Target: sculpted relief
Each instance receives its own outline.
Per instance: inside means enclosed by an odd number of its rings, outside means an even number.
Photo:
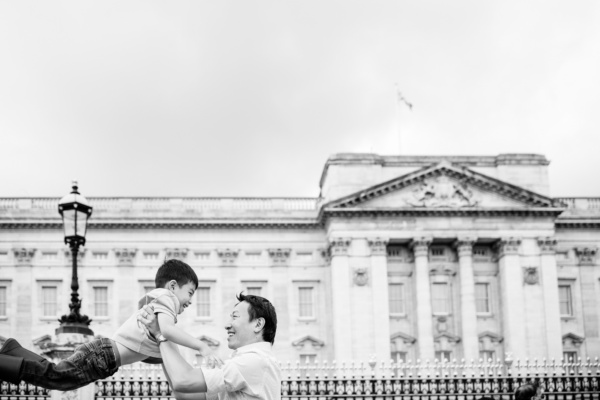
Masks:
[[[474,198],[473,193],[464,183],[454,181],[445,176],[441,176],[423,181],[405,200],[407,204],[417,207],[475,207],[479,202]]]

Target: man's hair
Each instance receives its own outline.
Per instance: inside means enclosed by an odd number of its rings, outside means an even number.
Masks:
[[[198,277],[192,268],[187,264],[179,260],[173,259],[165,260],[158,270],[155,277],[155,282],[156,288],[163,288],[170,280],[175,280],[179,286],[185,285],[189,282],[193,282],[196,289],[198,286]]]
[[[263,340],[273,344],[275,339],[277,324],[277,317],[275,309],[271,302],[265,298],[253,295],[244,295],[242,292],[235,297],[240,302],[246,301],[249,305],[248,310],[250,321],[252,321],[258,318],[262,318],[265,320],[265,324],[262,333]]]
[[[536,394],[539,387],[536,381],[531,381],[522,385],[516,389],[515,394],[515,400],[529,400],[533,398]]]

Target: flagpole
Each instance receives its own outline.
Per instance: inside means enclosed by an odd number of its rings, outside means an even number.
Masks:
[[[402,140],[401,117],[401,108],[403,102],[407,106],[409,110],[412,110],[412,104],[408,102],[400,92],[398,83],[395,83],[396,91],[397,114],[398,132],[398,155],[402,155]]]

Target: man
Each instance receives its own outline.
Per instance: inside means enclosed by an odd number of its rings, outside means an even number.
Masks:
[[[226,326],[228,347],[235,350],[230,360],[227,360],[221,368],[207,368],[195,369],[183,359],[179,353],[176,345],[166,340],[161,334],[159,325],[150,306],[146,306],[139,311],[138,320],[146,326],[151,334],[157,339],[166,374],[175,396],[179,400],[196,400],[202,398],[201,394],[218,395],[219,400],[257,399],[272,400],[279,400],[281,396],[281,375],[279,366],[273,355],[272,351],[277,325],[277,319],[274,307],[268,300],[259,296],[240,294],[236,296],[238,301],[233,310]]]

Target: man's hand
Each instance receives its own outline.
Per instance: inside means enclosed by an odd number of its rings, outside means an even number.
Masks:
[[[152,305],[144,305],[138,312],[137,316],[138,324],[143,324],[151,335],[155,338],[161,333],[157,318],[156,317]]]

